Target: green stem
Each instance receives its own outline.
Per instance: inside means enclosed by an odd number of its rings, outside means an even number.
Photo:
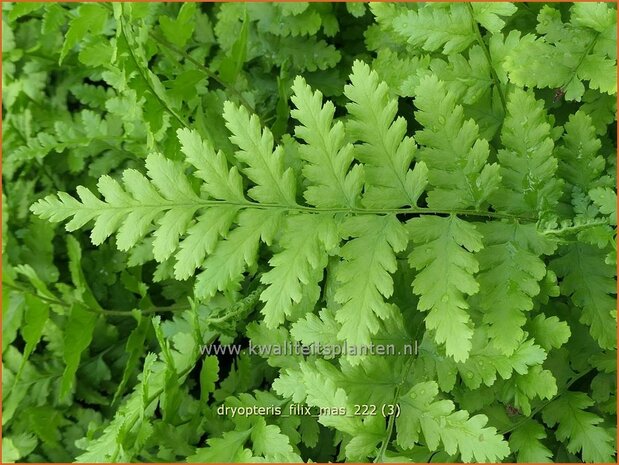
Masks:
[[[474,11],[470,2],[466,3],[470,14],[473,27],[476,36],[477,42],[482,49],[487,60],[493,81],[498,92],[502,107],[505,113],[507,113],[507,107],[506,98],[502,88],[500,80],[494,68],[491,56],[489,50],[484,41],[478,24],[474,17]]]
[[[281,210],[294,212],[336,214],[371,215],[399,214],[404,215],[455,215],[483,217],[535,222],[538,218],[527,216],[523,216],[497,212],[461,209],[443,210],[418,207],[394,208],[388,209],[343,207],[329,208],[313,207],[294,204],[267,204],[250,201],[236,202],[221,200],[210,200],[200,199],[199,201],[186,203],[177,203],[171,202],[163,204],[142,204],[136,208],[148,208],[165,210],[175,208],[198,208],[221,207],[252,208],[264,210]],[[115,210],[126,210],[135,209],[136,206],[113,206],[108,204],[104,209]],[[82,206],[81,210],[90,210]],[[100,211],[101,207],[96,209]]]
[[[578,63],[572,71],[570,79],[561,87],[564,91],[576,76],[578,70],[584,61],[585,58],[589,55],[593,48],[596,44],[601,34],[597,32],[593,39],[581,57]]]
[[[12,283],[6,281],[2,281],[2,286],[10,288],[17,291],[31,295],[38,298],[40,300],[49,304],[62,306],[65,307],[70,307],[69,304],[59,299],[53,299],[36,293],[31,290]]]
[[[609,221],[594,221],[594,222],[577,225],[568,226],[557,229],[552,229],[541,231],[542,235],[553,236],[557,236],[565,234],[574,234],[582,231],[592,227],[609,225]]]
[[[396,415],[392,413],[389,417],[386,434],[382,441],[381,446],[373,463],[382,463],[384,460],[384,456],[391,439],[395,425]],[[403,377],[400,382],[396,387],[391,405],[397,404],[400,397],[402,388],[406,381],[411,368],[415,359],[412,355],[407,362]]]
[[[171,51],[182,56],[185,59],[201,69],[206,74],[208,78],[213,80],[226,90],[234,94],[244,106],[253,112],[254,108],[243,96],[238,90],[224,82],[219,76],[211,71],[205,66],[184,51],[171,44],[156,34],[151,30],[149,30],[149,36],[154,40]],[[112,12],[111,6],[104,3],[99,4]]]
[[[158,36],[155,32],[149,31],[150,37],[161,45],[174,52],[201,69],[206,74],[208,78],[213,80],[225,89],[236,96],[242,105],[253,112],[254,108],[243,96],[237,89],[227,84],[216,74],[211,71],[205,66],[190,55],[184,51],[171,44],[164,39]]]
[[[151,92],[159,102],[164,109],[177,120],[180,125],[185,128],[188,128],[189,126],[163,99],[157,92],[152,85],[148,76],[147,72],[140,63],[136,56],[132,46],[132,42],[130,42],[126,24],[121,17],[120,22],[121,31],[128,45],[128,50],[137,68],[140,75],[147,85]]]
[[[51,305],[57,305],[66,308],[70,308],[72,305],[57,298],[52,299],[41,295],[29,289],[3,280],[2,285],[17,291],[31,295]],[[190,309],[190,306],[176,304],[174,305],[164,307],[156,306],[146,309],[139,310],[143,314],[161,313],[183,311]],[[90,311],[107,316],[121,316],[128,317],[132,316],[132,310],[119,310],[97,309],[89,307],[85,307]]]

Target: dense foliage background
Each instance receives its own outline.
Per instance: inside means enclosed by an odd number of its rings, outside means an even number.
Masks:
[[[428,461],[611,462],[616,458],[616,9],[613,3],[374,4],[372,3],[115,3],[3,3],[2,40],[3,462],[198,461]],[[418,341],[417,355],[388,356],[202,355],[202,344],[369,343],[409,344]],[[289,406],[294,402],[317,408],[347,408],[349,416],[220,415],[218,407]],[[378,414],[355,416],[355,405],[378,405]]]

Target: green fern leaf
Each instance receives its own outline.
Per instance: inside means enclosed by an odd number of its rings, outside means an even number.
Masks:
[[[340,409],[352,409],[345,391],[336,384],[337,371],[334,371],[334,367],[326,362],[319,360],[315,363],[302,363],[299,368],[287,369],[274,383],[273,387],[278,394],[287,397],[292,397],[293,401],[298,402],[305,401],[308,405],[317,409],[323,409],[318,421],[325,426],[333,427],[348,434],[354,435],[359,426],[360,418],[351,416],[335,414],[329,414],[332,410],[336,412]]]
[[[77,229],[92,220],[96,220],[90,237],[95,245],[100,244],[116,231],[118,235],[118,246],[120,250],[127,250],[134,246],[150,229],[156,219],[158,224],[153,245],[154,256],[161,261],[169,257],[175,249],[180,236],[196,211],[200,206],[199,198],[193,191],[182,171],[178,165],[159,154],[152,154],[147,159],[146,164],[150,180],[131,168],[123,173],[123,183],[126,190],[116,181],[108,176],[102,176],[98,183],[98,188],[105,200],[100,200],[89,190],[80,186],[77,190],[81,202],[65,193],[60,193],[56,196],[49,196],[33,205],[32,212],[51,221],[61,221],[72,215],[73,219],[66,226],[68,232]]]
[[[479,101],[490,88],[493,84],[490,65],[481,47],[477,45],[473,45],[468,51],[468,59],[462,54],[449,55],[446,61],[439,59],[432,60],[430,67],[437,77],[447,85],[448,89],[452,91],[463,104],[471,105]]]
[[[601,425],[602,419],[593,413],[585,410],[593,405],[593,401],[583,392],[568,392],[544,408],[542,415],[544,422],[551,427],[558,425],[556,436],[560,441],[567,441],[567,450],[572,453],[582,452],[582,457],[585,462],[604,463],[613,461],[615,452],[613,436]]]
[[[489,154],[488,141],[479,138],[479,128],[473,120],[465,120],[462,106],[456,104],[454,93],[446,89],[445,84],[433,76],[425,76],[416,90],[415,106],[419,109],[414,116],[425,128],[415,133],[416,140],[425,146],[420,151],[420,159],[425,162],[429,170],[428,178],[430,187],[427,200],[429,208],[446,209],[454,209],[471,207],[480,208],[492,192],[498,187],[500,181],[499,167],[496,163],[486,164]]]
[[[179,11],[177,17],[173,19],[167,16],[160,16],[159,20],[160,26],[166,39],[177,46],[183,47],[191,37],[195,28],[195,19],[196,3],[187,3],[182,6]]]
[[[547,436],[542,425],[533,420],[529,420],[512,432],[509,438],[509,444],[511,449],[516,453],[518,463],[552,463],[553,454],[542,442]]]
[[[499,377],[503,380],[508,380],[518,375],[523,375],[528,373],[530,369],[540,365],[547,357],[546,352],[531,339],[522,340],[516,350],[510,355],[506,355],[491,344],[487,332],[483,326],[475,330],[471,342],[472,347],[468,358],[462,362],[455,362],[452,357],[446,357],[444,351],[437,347],[436,343],[427,336],[419,345],[419,352],[418,365],[421,371],[436,379],[442,392],[451,392],[454,388],[459,374],[463,384],[470,390],[477,390],[483,385],[490,387],[495,385]]]
[[[369,66],[357,60],[353,65],[350,84],[345,87],[344,92],[351,102],[347,106],[350,117],[347,123],[347,132],[363,144],[356,146],[355,157],[364,164],[366,181],[368,186],[362,201],[363,205],[369,208],[395,208],[405,206],[415,206],[427,182],[427,168],[423,162],[417,163],[413,170],[409,169],[416,148],[412,139],[406,136],[406,121],[400,117],[394,120],[397,110],[397,101],[389,97],[387,84],[380,82],[376,72],[370,70]]]
[[[291,115],[301,123],[295,129],[295,135],[306,142],[299,147],[300,156],[308,163],[303,166],[303,174],[310,184],[304,192],[304,197],[309,204],[319,207],[356,207],[363,182],[363,168],[359,165],[350,168],[353,158],[353,146],[345,140],[344,126],[342,122],[333,123],[334,105],[329,101],[322,105],[322,95],[319,91],[313,92],[302,77],[297,77],[292,88],[294,93],[291,99],[297,109],[291,110]]]
[[[227,431],[219,438],[212,438],[207,441],[208,447],[197,449],[195,454],[187,458],[188,463],[240,463],[251,462],[255,460],[251,450],[245,447],[245,443],[250,436],[252,430],[246,430],[242,431]]]
[[[393,28],[400,35],[404,37],[411,45],[420,47],[427,51],[433,52],[442,47],[443,53],[447,55],[465,50],[476,38],[472,25],[470,13],[465,4],[446,4],[442,5],[428,4],[419,7],[417,11],[411,10],[393,20]]]
[[[89,32],[94,35],[100,34],[105,26],[109,14],[107,10],[100,5],[92,4],[85,4],[80,7],[79,13],[70,22],[69,26],[60,54],[59,63],[61,63],[73,47]]]
[[[219,241],[226,236],[241,209],[239,207],[223,205],[221,206],[213,206],[207,209],[204,214],[198,217],[193,225],[188,228],[186,235],[183,240],[179,243],[178,251],[175,256],[176,262],[174,265],[174,275],[176,279],[183,280],[188,278],[194,274],[195,270],[202,266],[206,257],[214,251]]]
[[[504,66],[508,70],[510,79],[519,86],[546,88],[559,88],[565,91],[565,99],[580,101],[585,91],[584,82],[588,81],[589,87],[610,94],[616,94],[616,79],[612,76],[616,65],[616,48],[612,46],[616,25],[616,10],[605,4],[582,4],[575,3],[570,10],[571,17],[569,23],[564,23],[559,10],[548,5],[544,6],[539,13],[537,31],[543,36],[536,38],[531,35],[526,35],[506,60]]]
[[[480,272],[477,278],[479,282],[481,291],[476,297],[479,307],[484,313],[483,322],[489,325],[489,335],[494,345],[505,354],[509,355],[515,350],[524,334],[522,327],[527,321],[525,313],[533,309],[533,299],[540,291],[539,283],[546,274],[546,267],[542,258],[543,255],[551,255],[555,249],[554,243],[542,235],[538,233],[534,225],[524,225],[495,222],[488,224],[478,224],[478,229],[484,238],[484,248],[476,256],[480,265]],[[497,305],[499,301],[504,303]]]
[[[82,354],[90,345],[98,318],[98,316],[83,305],[79,304],[75,304],[71,309],[69,319],[64,336],[64,358],[66,365],[62,378],[61,389],[61,395],[66,395],[71,389],[75,382],[75,376],[78,369]]]
[[[556,396],[558,391],[556,381],[551,371],[543,369],[539,364],[530,368],[527,373],[516,376],[507,381],[503,387],[502,395],[525,415],[530,416],[532,411],[531,404],[531,400],[536,397],[549,400]]]
[[[432,217],[421,217],[410,220],[407,224],[411,240],[418,246],[409,254],[409,264],[419,271],[412,284],[414,293],[420,295],[419,310],[430,311],[425,320],[427,328],[435,332],[436,341],[440,344],[446,344],[446,353],[457,361],[467,360],[471,347],[471,339],[473,332],[470,316],[467,312],[468,306],[465,296],[478,293],[479,285],[473,276],[479,269],[478,263],[472,253],[482,249],[481,235],[476,231],[475,226],[454,216],[448,218]]]
[[[482,25],[487,30],[494,33],[500,32],[505,25],[505,21],[501,18],[511,16],[517,11],[517,7],[513,4],[508,2],[473,2],[471,5],[474,19]]]
[[[615,225],[617,224],[617,195],[615,191],[609,188],[598,187],[590,190],[589,195],[602,214],[607,215],[609,219],[610,224]]]
[[[238,107],[230,102],[225,102],[223,116],[226,121],[226,125],[232,134],[230,140],[241,149],[236,152],[236,158],[247,166],[241,170],[257,185],[248,190],[248,194],[256,201],[267,204],[273,204],[296,205],[295,194],[295,180],[291,168],[284,169],[283,160],[283,149],[279,146],[273,149],[273,136],[268,129],[261,130],[260,123],[256,115],[250,115],[244,107]]]
[[[221,151],[215,152],[211,144],[207,141],[202,139],[195,130],[179,129],[177,133],[186,161],[195,167],[195,176],[203,180],[202,190],[215,199],[242,203],[246,202],[243,190],[243,180],[236,167],[229,168],[225,155]]]
[[[419,84],[420,77],[429,72],[430,56],[426,55],[409,57],[401,57],[396,53],[387,48],[382,48],[377,51],[376,57],[372,63],[372,68],[388,86],[390,92],[401,97],[411,97],[415,95],[415,90]]]
[[[287,435],[283,434],[278,426],[273,424],[267,425],[264,418],[258,418],[252,429],[251,437],[253,448],[253,453],[263,457],[269,462],[276,462],[295,463],[302,462],[301,456],[294,452],[290,443],[290,439]]]
[[[536,100],[532,93],[516,89],[508,98],[507,113],[501,135],[501,139],[505,148],[500,150],[497,156],[501,165],[501,175],[503,179],[503,186],[493,195],[492,202],[495,208],[517,214],[530,214],[530,212],[544,212],[552,209],[561,195],[562,181],[555,178],[558,164],[557,159],[552,156],[554,144],[551,135],[551,127],[547,119],[542,101]]]
[[[34,4],[3,4],[3,220],[3,295],[4,459],[25,461],[132,462],[393,462],[614,461],[616,454],[616,158],[616,5],[597,1],[562,4],[482,3],[227,3],[199,6],[194,3]],[[92,248],[80,251],[89,233]]]
[[[239,283],[246,269],[255,265],[260,241],[270,245],[282,220],[282,213],[278,212],[249,209],[240,212],[236,221],[238,226],[229,233],[226,239],[220,242],[213,253],[209,255],[203,265],[204,269],[196,278],[195,293],[198,298],[212,297],[218,291],[224,291],[232,288]]]
[[[611,349],[617,346],[616,333],[616,289],[615,272],[614,267],[606,263],[604,259],[605,253],[594,246],[576,243],[565,246],[560,257],[551,262],[551,266],[562,280],[560,284],[562,294],[571,296],[572,301],[582,310],[580,321],[590,327],[590,333],[602,348]]]
[[[547,352],[552,348],[558,348],[567,342],[571,334],[570,326],[565,322],[559,320],[557,316],[546,317],[539,313],[536,317],[529,321],[527,328],[528,328],[536,343],[543,347]]]
[[[288,7],[286,3],[276,3],[264,5],[256,4],[248,4],[248,10],[252,17],[257,18],[257,29],[262,32],[266,32],[284,37],[313,36],[319,31],[322,25],[322,20],[319,12],[315,10],[313,5],[310,5],[306,2],[302,2],[299,6]]]
[[[497,379],[497,375],[506,380],[510,379],[515,373],[522,375],[527,374],[530,368],[541,364],[546,358],[546,352],[539,346],[529,339],[520,342],[517,348],[509,355],[505,355],[488,343],[488,336],[484,330],[478,330],[474,333],[470,356],[466,361],[456,364],[459,372],[465,385],[470,389],[477,389],[482,385],[493,386]]]
[[[557,157],[559,161],[558,174],[570,184],[582,190],[586,190],[590,186],[599,178],[605,167],[605,161],[603,155],[596,155],[601,147],[601,141],[595,137],[595,128],[592,123],[591,117],[581,110],[569,116],[569,121],[565,125],[565,133],[562,139],[563,144],[556,149]]]
[[[397,268],[395,253],[405,250],[408,240],[406,229],[394,216],[362,216],[349,218],[342,225],[342,236],[352,238],[342,248],[340,254],[343,260],[336,272],[336,279],[341,284],[335,294],[335,300],[342,305],[337,311],[336,318],[342,325],[337,337],[354,345],[369,344],[371,335],[376,334],[379,328],[379,321],[389,318],[391,306],[383,300],[393,294],[393,281],[390,274],[395,272]]]
[[[446,452],[451,455],[459,453],[463,462],[492,462],[506,457],[510,452],[507,444],[494,428],[485,426],[488,420],[484,415],[476,415],[472,417],[464,410],[456,411],[453,403],[448,400],[435,400],[438,394],[438,385],[434,382],[430,381],[417,384],[405,395],[400,400],[402,407],[402,413],[396,421],[397,433],[397,443],[404,448],[412,448],[420,439],[421,432],[428,448],[433,451],[442,443]]]
[[[340,61],[342,57],[340,50],[328,43],[324,40],[320,40],[314,37],[281,37],[269,38],[265,41],[268,45],[268,51],[272,54],[274,63],[280,66],[292,65],[296,69],[303,71],[316,72],[320,70],[327,70],[336,66]],[[309,48],[312,48],[312,54],[305,53]]]
[[[284,233],[279,243],[283,250],[273,256],[269,262],[272,268],[262,276],[261,281],[269,286],[261,295],[261,299],[265,304],[261,311],[265,317],[265,323],[270,327],[276,327],[283,323],[286,316],[290,316],[294,305],[299,303],[304,295],[311,294],[318,296],[321,292],[318,284],[322,277],[323,271],[327,264],[327,251],[334,249],[339,244],[339,238],[333,219],[330,215],[298,215],[287,218],[284,229]],[[310,286],[318,292],[307,290]]]

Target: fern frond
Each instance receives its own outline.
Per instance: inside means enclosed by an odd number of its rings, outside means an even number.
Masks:
[[[515,350],[524,334],[522,327],[527,321],[526,312],[533,309],[533,299],[540,291],[539,281],[543,279],[547,271],[541,255],[551,255],[555,249],[555,244],[537,231],[534,225],[525,225],[494,222],[487,224],[478,224],[478,229],[484,238],[484,248],[476,256],[480,265],[480,271],[477,277],[480,285],[480,292],[475,299],[484,314],[483,322],[489,325],[488,331],[493,344],[501,351],[508,355]],[[504,302],[500,306],[496,303],[500,301]]]
[[[161,403],[164,409],[170,405],[167,399],[171,398],[170,375],[174,376],[176,386],[183,381],[194,367],[199,357],[199,351],[193,335],[181,332],[167,340],[160,356],[151,353],[146,356],[140,380],[133,392],[126,397],[111,421],[101,426],[102,432],[95,438],[90,436],[81,440],[80,448],[85,452],[75,458],[78,463],[94,463],[128,461],[133,458],[133,447],[142,448],[153,434],[152,421],[157,405]],[[161,329],[157,328],[158,320],[153,320],[161,339]]]
[[[441,48],[444,54],[458,53],[466,49],[476,38],[472,27],[470,14],[465,4],[446,4],[442,5],[429,4],[420,6],[417,11],[411,10],[393,19],[393,27],[396,32],[414,46],[420,47],[427,51],[432,52]]]
[[[271,462],[297,463],[302,461],[301,457],[294,450],[290,443],[290,437],[282,432],[279,426],[272,424],[267,425],[264,418],[259,417],[253,426],[251,437],[254,453],[263,457],[266,461]]]
[[[508,17],[516,13],[516,7],[509,3],[474,2],[469,6],[465,4],[424,4],[419,6],[417,10],[410,10],[390,18],[394,30],[410,44],[432,53],[442,48],[442,54],[451,55],[464,51],[477,39],[474,22],[480,23],[487,30],[493,32],[500,32],[506,23],[501,17]]]
[[[146,161],[149,179],[134,169],[127,169],[123,174],[123,185],[108,176],[101,176],[97,186],[105,200],[100,200],[89,190],[80,186],[77,190],[80,201],[64,193],[42,199],[31,208],[34,213],[52,221],[62,221],[70,216],[74,217],[67,225],[67,230],[72,231],[81,227],[91,220],[95,221],[91,234],[92,244],[99,245],[112,234],[117,232],[117,244],[120,250],[129,250],[152,229],[156,229],[153,250],[156,258],[160,261],[167,259],[173,252],[181,235],[196,211],[201,207],[200,199],[193,190],[179,165],[158,154],[150,154]]]
[[[616,316],[616,283],[614,267],[604,262],[605,252],[594,246],[576,243],[565,246],[561,251],[561,256],[551,262],[551,266],[562,280],[560,284],[562,294],[570,296],[575,305],[583,310],[579,321],[589,326],[591,335],[602,348],[611,349],[617,347],[616,328],[617,323]]]
[[[291,99],[297,109],[291,110],[291,114],[300,124],[295,127],[295,135],[306,143],[299,147],[300,156],[308,163],[303,166],[303,174],[310,184],[304,192],[304,197],[309,204],[320,207],[356,207],[363,182],[363,168],[359,165],[351,166],[353,159],[353,146],[345,140],[344,124],[339,121],[333,124],[333,117],[335,108],[332,102],[322,103],[322,95],[319,91],[313,92],[302,77],[296,77],[292,88],[293,92]]]
[[[344,452],[347,460],[365,460],[370,456],[375,456],[377,445],[383,438],[385,433],[385,426],[384,419],[379,415],[364,418],[348,414],[344,415],[342,411],[353,412],[352,402],[341,385],[341,376],[334,366],[321,359],[314,362],[304,361],[292,368],[287,368],[274,383],[274,388],[280,395],[290,398],[295,402],[304,402],[318,410],[322,413],[317,420],[323,425],[332,427],[352,438],[347,442]]]
[[[258,250],[260,242],[270,245],[281,223],[283,213],[276,211],[253,209],[245,209],[239,213],[236,221],[237,227],[232,230],[223,241],[220,241],[213,253],[207,257],[203,265],[204,271],[198,274],[196,279],[195,290],[196,297],[201,298],[212,297],[218,291],[223,291],[239,283],[246,269],[255,265],[257,260]]]
[[[429,72],[430,60],[430,56],[426,55],[409,57],[410,56],[401,57],[396,53],[387,48],[381,48],[377,53],[375,58],[372,63],[372,68],[388,86],[390,92],[401,97],[411,97],[415,95],[414,90],[418,87],[421,76]]]
[[[3,6],[4,150],[2,240],[4,275],[2,347],[5,392],[3,461],[77,460],[83,462],[355,462],[394,463],[548,461],[613,461],[616,456],[616,222],[616,5],[602,2],[534,4],[483,2],[320,3],[296,2],[198,4],[154,2],[43,6],[15,1]],[[79,241],[96,244],[82,255]]]
[[[421,217],[410,220],[407,224],[411,240],[417,245],[410,254],[408,258],[410,265],[419,271],[412,283],[414,293],[420,296],[418,310],[430,312],[425,320],[426,327],[435,332],[435,339],[440,344],[445,344],[447,354],[457,361],[463,361],[468,358],[471,347],[471,339],[473,332],[471,320],[467,310],[469,306],[466,300],[466,295],[472,295],[478,292],[479,285],[473,276],[479,269],[478,263],[473,254],[483,248],[481,236],[473,225],[453,216],[447,218],[435,217]]]
[[[525,415],[531,415],[532,409],[531,401],[535,398],[550,400],[558,393],[557,382],[553,374],[550,370],[543,369],[541,365],[535,365],[528,370],[527,373],[514,376],[503,384],[502,389],[502,395],[505,403],[511,403]]]
[[[439,59],[432,60],[431,67],[432,71],[436,74],[457,97],[464,104],[468,105],[476,103],[491,87],[493,83],[489,62],[480,46],[474,45],[468,51],[468,58],[461,54],[448,55],[447,61]]]
[[[615,449],[613,436],[602,424],[602,418],[593,413],[585,410],[593,405],[591,398],[582,392],[568,392],[547,406],[542,413],[542,418],[548,426],[553,427],[558,424],[556,436],[560,441],[567,441],[567,450],[572,453],[582,452],[583,461],[598,463],[610,462],[614,461]]]
[[[185,238],[180,242],[173,273],[177,279],[186,279],[193,275],[194,271],[202,265],[206,256],[211,254],[215,248],[219,240],[225,236],[231,227],[240,209],[240,205],[247,203],[243,190],[243,180],[236,167],[229,168],[224,154],[220,151],[216,153],[209,142],[203,140],[196,131],[191,131],[187,129],[178,129],[177,134],[187,161],[196,169],[194,175],[202,180],[201,190],[208,196],[216,199],[230,201],[232,205],[215,205],[206,210],[188,229]]]
[[[494,427],[486,426],[488,419],[485,415],[477,415],[470,417],[466,410],[455,410],[455,406],[451,400],[436,400],[438,393],[438,385],[432,381],[415,384],[400,400],[402,407],[402,413],[396,421],[397,435],[397,443],[404,448],[410,448],[420,441],[421,433],[427,447],[432,451],[437,450],[441,443],[448,454],[452,455],[459,453],[463,462],[492,462],[505,457],[510,453],[508,445],[498,433]]]
[[[28,133],[21,135],[29,140],[24,145],[15,150],[11,157],[18,161],[27,161],[35,158],[41,160],[52,152],[61,153],[66,150],[71,149],[79,153],[81,157],[76,157],[70,163],[72,171],[76,171],[82,167],[84,163],[83,158],[116,144],[117,136],[114,132],[113,126],[110,122],[91,110],[83,110],[75,116],[73,121],[56,121],[48,131],[40,132],[32,137]],[[100,143],[107,140],[115,143],[108,142]]]
[[[599,178],[605,167],[605,161],[603,156],[597,154],[601,147],[601,141],[595,137],[595,129],[590,116],[583,111],[578,111],[570,116],[568,122],[564,125],[565,133],[562,139],[562,143],[557,149],[556,153],[559,160],[558,172],[569,184],[582,190],[586,190]]]
[[[335,47],[324,40],[320,40],[314,37],[308,37],[304,38],[296,37],[276,37],[265,41],[269,46],[268,51],[272,54],[274,63],[281,67],[290,64],[300,71],[307,71],[314,72],[320,70],[326,70],[335,67],[341,60],[341,52]],[[307,54],[308,47],[312,49],[312,54]]]
[[[505,25],[505,21],[501,17],[508,17],[513,15],[517,11],[517,7],[513,4],[508,2],[470,2],[473,18],[487,30],[494,33],[497,33],[501,31]]]
[[[480,328],[474,333],[470,356],[466,361],[455,364],[464,384],[470,389],[478,389],[481,385],[490,386],[494,385],[498,377],[507,380],[517,378],[516,374],[521,375],[527,374],[531,368],[542,364],[547,356],[546,352],[531,339],[526,339],[527,334],[523,334],[523,339],[519,341],[517,346],[511,354],[507,355],[489,343],[490,339],[487,332]]]
[[[402,36],[396,31],[393,23],[395,18],[405,14],[410,10],[414,10],[418,8],[418,4],[408,3],[394,3],[370,2],[369,8],[373,16],[375,23],[369,26],[365,33],[365,41],[369,50],[376,51],[387,49],[394,52],[408,52],[405,54],[418,54],[418,50],[410,46],[402,40]]]
[[[542,441],[547,437],[545,430],[541,424],[533,420],[529,420],[510,434],[509,441],[510,447],[515,453],[519,463],[551,463],[553,454]]]
[[[378,74],[362,61],[355,61],[350,78],[352,84],[345,86],[344,93],[351,102],[347,106],[349,117],[346,128],[349,134],[362,144],[355,147],[355,157],[365,165],[366,182],[368,186],[361,203],[370,208],[395,208],[405,206],[415,206],[427,182],[427,168],[423,162],[417,163],[412,171],[409,167],[416,151],[414,141],[405,135],[407,127],[406,122],[402,117],[395,118],[397,111],[397,100],[389,97],[387,84],[379,81]]]
[[[180,238],[184,233],[192,218],[199,206],[199,198],[195,193],[184,173],[181,165],[166,159],[161,154],[148,157],[146,163],[147,173],[154,187],[160,192],[164,199],[171,200],[180,205],[173,205],[158,222],[158,226],[154,233],[153,252],[156,260],[161,262],[170,257],[175,250]],[[152,200],[152,192],[146,191],[149,195],[149,200],[135,197],[142,204]],[[100,186],[99,190],[107,198],[106,192]],[[143,182],[144,188],[148,185]],[[127,188],[132,189],[128,184]]]
[[[336,319],[342,325],[338,335],[339,339],[348,341],[352,344],[365,345],[370,343],[370,337],[378,331],[380,319],[387,319],[390,314],[390,305],[383,300],[393,295],[393,281],[391,275],[397,268],[395,253],[404,250],[408,241],[406,229],[394,216],[372,216],[350,217],[342,225],[342,236],[352,238],[342,248],[340,254],[343,260],[336,272],[336,278],[340,285],[335,294],[335,300],[343,306],[337,310]]]
[[[487,141],[479,137],[479,128],[472,119],[465,120],[462,106],[457,104],[453,91],[446,89],[445,84],[432,75],[423,77],[417,89],[415,103],[418,110],[414,116],[425,128],[416,132],[415,137],[418,143],[425,145],[420,151],[419,158],[424,161],[429,170],[428,176],[430,188],[427,200],[429,208],[452,209],[471,207],[480,208],[492,192],[496,190],[500,182],[499,167],[496,163],[488,164],[489,146]]]
[[[230,140],[241,149],[236,152],[236,158],[247,166],[241,170],[245,175],[257,185],[248,190],[248,194],[256,201],[267,204],[273,204],[296,205],[295,194],[296,183],[291,168],[284,169],[283,158],[283,150],[280,145],[274,149],[273,134],[267,129],[262,129],[257,115],[250,115],[244,107],[238,107],[230,102],[225,102],[223,115],[228,128],[232,133]]]
[[[252,17],[257,19],[256,25],[259,32],[267,32],[281,37],[314,36],[320,30],[322,23],[321,16],[315,8],[307,3],[301,3],[290,8],[287,4],[272,3],[265,5],[261,5],[257,3],[252,3],[248,4],[248,11]]]
[[[420,372],[431,378],[436,379],[442,392],[450,392],[454,390],[459,375],[462,384],[472,391],[484,386],[491,387],[501,380],[514,380],[527,373],[544,362],[547,356],[546,351],[532,339],[527,339],[527,334],[518,342],[518,346],[511,354],[507,355],[493,345],[485,327],[476,328],[471,339],[471,348],[468,358],[464,361],[455,361],[453,357],[445,356],[445,351],[440,348],[430,336],[426,336],[420,344],[420,352],[416,366]]]
[[[551,133],[551,127],[547,120],[543,102],[535,99],[532,93],[517,89],[508,98],[507,108],[508,112],[504,122],[501,137],[505,149],[498,150],[498,157],[501,167],[501,175],[503,179],[503,186],[492,196],[492,204],[498,209],[519,214],[530,212],[544,212],[550,210],[557,202],[562,192],[562,181],[555,178],[558,163],[553,154],[554,144]]]
[[[539,12],[537,32],[543,35],[537,39],[532,35],[524,36],[518,46],[514,48],[504,65],[509,74],[510,80],[520,86],[544,88],[559,88],[565,91],[565,99],[580,101],[585,91],[584,82],[588,82],[589,87],[611,95],[616,94],[617,85],[614,70],[616,66],[616,49],[613,44],[616,27],[616,10],[605,3],[590,3],[586,4],[574,3],[570,9],[570,22],[564,23],[559,10],[547,4]]]
[[[554,348],[558,348],[567,342],[571,334],[570,326],[565,322],[560,320],[555,316],[547,317],[542,314],[538,314],[535,318],[529,320],[527,327],[528,330],[537,344],[544,348],[547,352]]]
[[[211,144],[207,141],[202,139],[195,130],[179,129],[177,135],[186,161],[196,169],[195,176],[204,181],[201,187],[209,196],[216,199],[242,203],[246,202],[243,190],[243,180],[236,167],[229,168],[226,158],[222,151],[215,152]]]
[[[188,458],[188,462],[210,463],[215,462],[255,462],[261,459],[270,462],[293,463],[302,461],[300,457],[293,449],[290,443],[290,438],[282,432],[279,426],[272,424],[267,424],[265,418],[259,417],[254,420],[247,419],[234,430],[225,432],[221,437],[210,438],[207,442],[207,447],[198,448],[193,455]],[[248,395],[254,402],[252,406],[256,405],[256,399]],[[247,447],[249,439],[251,442],[251,448]],[[237,404],[243,406],[242,401]]]
[[[347,394],[337,383],[338,373],[334,366],[323,360],[318,360],[314,362],[304,362],[297,366],[285,369],[273,385],[274,390],[283,397],[289,397],[295,402],[304,402],[313,407],[323,409],[328,413],[330,409],[347,408],[351,407]],[[322,414],[317,421],[326,426],[330,426],[348,434],[354,435],[360,423],[359,417],[344,415],[334,415]]]
[[[187,458],[188,463],[214,463],[218,462],[229,463],[234,463],[251,462],[256,460],[251,450],[245,446],[246,441],[250,438],[251,429],[239,431],[235,430],[227,431],[220,437],[211,438],[207,440],[208,447],[198,448],[195,453]]]
[[[269,262],[272,268],[262,276],[261,281],[270,286],[261,294],[261,300],[266,303],[262,310],[267,326],[276,327],[283,323],[286,316],[290,316],[294,305],[299,303],[305,295],[319,295],[320,291],[318,283],[322,279],[323,271],[327,264],[328,251],[332,250],[339,244],[340,240],[335,223],[331,215],[296,215],[287,218],[279,244],[283,250],[272,257]]]
[[[176,258],[176,262],[174,265],[174,275],[176,279],[183,280],[187,279],[194,275],[195,271],[203,265],[205,258],[214,251],[219,241],[226,236],[237,216],[240,210],[240,207],[222,205],[220,206],[213,206],[207,210],[197,218],[194,224],[188,228],[186,236],[181,240]]]
[[[598,188],[591,189],[588,194],[593,202],[602,214],[608,216],[608,220],[611,225],[617,225],[617,195],[616,191],[608,187],[605,188],[601,187],[596,187]]]

